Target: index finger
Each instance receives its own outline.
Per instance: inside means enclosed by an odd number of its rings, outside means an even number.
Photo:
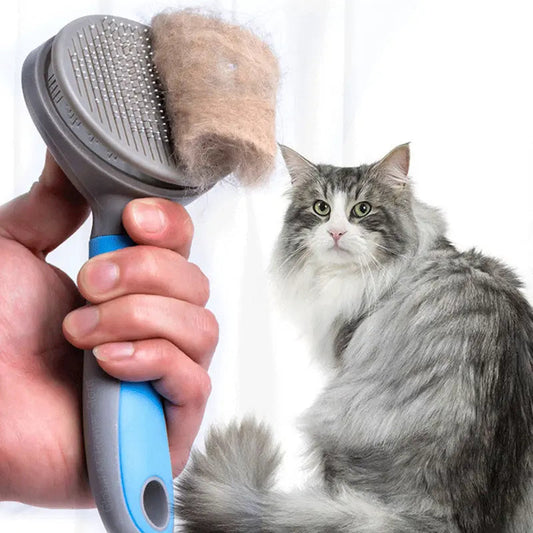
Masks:
[[[156,198],[143,198],[133,200],[127,204],[122,216],[123,224],[129,236],[138,244],[151,245],[172,250],[187,258],[189,255],[194,231],[194,227],[191,219],[184,207],[179,204],[166,199]]]

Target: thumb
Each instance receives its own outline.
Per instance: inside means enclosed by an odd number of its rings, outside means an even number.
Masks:
[[[44,256],[55,248],[75,232],[87,217],[90,212],[86,201],[70,182],[47,149],[45,164],[38,182],[34,184],[29,192],[14,199],[8,203],[0,207],[0,235],[19,242],[33,252]]]

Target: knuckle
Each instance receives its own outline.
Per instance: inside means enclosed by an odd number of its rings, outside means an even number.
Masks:
[[[124,322],[128,324],[131,327],[139,327],[147,323],[147,304],[144,295],[128,295],[125,299],[123,313],[122,317]]]
[[[177,221],[179,226],[179,230],[181,238],[185,243],[190,243],[194,236],[194,225],[192,219],[184,207],[177,205]]]
[[[174,344],[167,339],[161,338],[153,342],[153,352],[154,358],[158,361],[164,362],[166,364],[172,364],[172,358],[175,348]]]
[[[197,315],[197,328],[200,336],[199,339],[201,344],[205,351],[210,351],[214,349],[218,343],[219,335],[219,327],[218,322],[214,314],[210,311],[206,309],[202,309]]]
[[[210,282],[208,278],[197,265],[191,264],[193,268],[195,273],[196,285],[197,296],[199,301],[202,306],[206,305],[209,299],[210,295]]]
[[[159,268],[158,261],[154,253],[154,250],[149,247],[145,246],[138,246],[135,251],[137,256],[136,260],[130,263],[135,271],[136,272],[142,271],[143,276],[152,278],[157,276]]]
[[[194,384],[192,392],[192,396],[191,400],[197,405],[202,406],[206,404],[212,390],[212,383],[210,378],[207,372],[200,368],[196,375]]]

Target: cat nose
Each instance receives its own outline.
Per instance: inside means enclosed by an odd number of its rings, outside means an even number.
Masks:
[[[328,230],[329,234],[331,235],[335,242],[336,243],[339,241],[342,236],[343,235],[347,232],[345,231],[340,231]]]

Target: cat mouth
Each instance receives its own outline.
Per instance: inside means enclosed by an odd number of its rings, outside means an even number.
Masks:
[[[335,253],[341,254],[345,254],[350,253],[349,250],[348,250],[337,244],[335,244],[329,248],[329,250]]]

